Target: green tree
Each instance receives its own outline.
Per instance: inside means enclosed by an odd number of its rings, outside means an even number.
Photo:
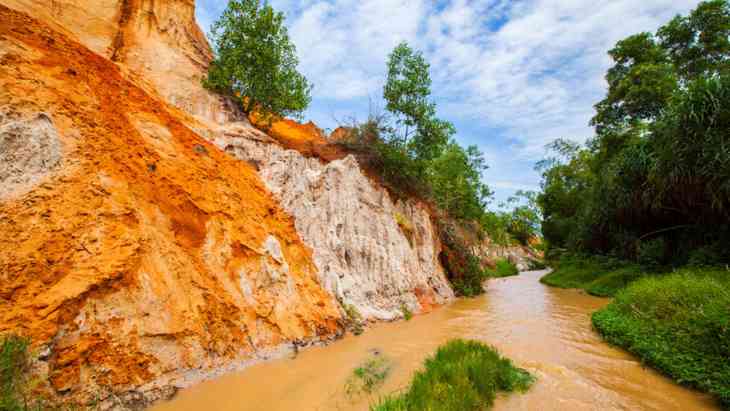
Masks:
[[[220,18],[213,26],[211,36],[216,57],[210,64],[207,78],[203,80],[204,86],[219,93],[239,98],[246,113],[250,113],[255,110],[264,116],[273,115],[298,115],[307,108],[311,100],[311,86],[305,77],[297,71],[298,60],[295,47],[291,42],[284,21],[283,13],[275,11],[268,3],[257,0],[230,0],[226,9]]]
[[[730,3],[726,0],[712,0],[700,3],[688,16],[677,16],[653,34],[641,33],[620,41],[609,53],[614,61],[606,76],[609,87],[606,97],[596,105],[596,115],[592,120],[596,133],[585,148],[559,142],[553,146],[561,157],[540,163],[543,174],[543,192],[538,199],[544,215],[542,226],[548,245],[639,260],[651,248],[655,262],[681,264],[687,261],[694,249],[720,250],[730,239],[730,104]],[[716,253],[721,261],[730,261],[730,253]]]
[[[451,123],[436,118],[436,105],[430,101],[431,88],[431,81],[429,71],[430,67],[421,53],[414,50],[405,42],[398,45],[389,56],[387,80],[384,89],[384,97],[387,103],[386,109],[394,115],[398,129],[391,138],[404,146],[415,157],[422,160],[430,160],[439,156],[455,133],[455,129]]]
[[[481,181],[481,172],[487,169],[482,153],[474,146],[470,146],[465,150],[453,141],[438,158],[433,160],[430,166],[429,181],[435,198],[440,208],[446,211],[453,217],[468,220],[479,219],[486,206],[486,201],[492,194],[488,186]]]

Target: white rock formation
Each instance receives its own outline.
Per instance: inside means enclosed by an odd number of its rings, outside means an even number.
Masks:
[[[434,304],[443,304],[455,297],[438,260],[440,246],[427,209],[413,200],[394,202],[386,190],[375,184],[363,174],[355,158],[351,156],[325,164],[316,158],[307,158],[297,151],[284,149],[264,134],[252,129],[248,124],[241,123],[215,139],[214,143],[227,152],[256,166],[263,181],[280,202],[285,210],[295,218],[297,231],[306,244],[311,247],[322,284],[345,306],[352,305],[366,319],[390,320],[403,316],[403,305],[413,312],[420,312]]]

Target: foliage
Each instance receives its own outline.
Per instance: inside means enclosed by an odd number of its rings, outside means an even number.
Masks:
[[[518,275],[519,271],[515,264],[514,264],[507,259],[501,259],[496,261],[496,265],[495,269],[486,271],[488,277],[493,278],[500,278]]]
[[[538,195],[536,192],[519,190],[514,196],[508,199],[508,203],[513,205],[514,207],[508,220],[507,230],[509,234],[521,244],[528,247],[530,240],[538,236],[540,229],[540,223],[542,214],[537,202]]]
[[[227,8],[213,26],[211,36],[216,58],[210,64],[207,78],[203,82],[205,87],[225,95],[236,97],[241,101],[245,112],[249,113],[255,110],[266,117],[270,115],[295,115],[305,110],[311,101],[310,93],[311,87],[306,78],[297,71],[298,61],[295,48],[290,39],[285,25],[283,12],[276,12],[266,1],[262,4],[260,0],[229,0]]]
[[[32,411],[46,409],[56,409],[48,406],[42,398],[38,398],[31,393],[32,384],[28,376],[30,357],[30,341],[26,338],[11,334],[0,336],[0,410],[7,411]]]
[[[405,320],[408,321],[412,320],[413,314],[406,304],[402,302],[401,307],[401,311]]]
[[[547,264],[542,260],[534,259],[529,259],[528,264],[528,268],[531,272],[532,271],[544,270],[548,268]]]
[[[540,163],[537,168],[543,172],[542,194],[536,199],[543,213],[542,230],[548,246],[582,252],[609,254],[657,268],[668,264],[681,265],[687,263],[694,250],[730,240],[730,80],[730,6],[726,0],[714,0],[701,3],[686,17],[678,16],[653,34],[641,33],[620,41],[609,53],[614,61],[606,76],[609,87],[606,97],[595,106],[596,114],[592,121],[596,134],[585,147],[560,139],[550,146],[557,155]],[[730,263],[730,255],[718,253],[719,262]]]
[[[554,271],[541,278],[541,282],[547,285],[563,288],[577,288],[586,290],[589,294],[606,297],[612,296],[631,282],[644,275],[644,270],[638,265],[609,257],[567,254],[558,261],[553,261]]]
[[[730,277],[728,271],[692,269],[662,277],[648,277],[637,281],[618,293],[611,304],[593,315],[593,325],[609,342],[627,349],[646,362],[682,384],[715,394],[730,410],[730,317]]]
[[[443,247],[439,257],[456,294],[465,297],[474,297],[483,293],[483,283],[488,277],[487,271],[483,269],[481,262],[477,256],[464,243],[463,239],[456,235],[455,226],[441,223],[440,236]]]
[[[377,355],[369,359],[353,370],[352,374],[347,380],[345,388],[348,395],[352,397],[362,394],[371,394],[381,386],[390,373],[392,366],[388,359],[381,355]]]
[[[487,168],[481,152],[474,146],[470,146],[466,150],[452,141],[441,154],[430,163],[428,181],[437,204],[440,208],[448,213],[451,217],[464,220],[470,220],[477,219],[483,214],[486,207],[486,200],[493,194],[481,180],[481,173]]]
[[[345,318],[346,326],[351,330],[354,335],[359,335],[364,332],[362,316],[354,305],[341,303],[342,308],[345,312]]]
[[[419,411],[423,410],[458,411],[483,410],[489,408],[493,404],[497,391],[525,391],[534,383],[534,378],[525,370],[515,367],[510,360],[502,357],[492,348],[475,341],[453,340],[438,349],[435,355],[425,360],[425,369],[416,373],[408,390],[399,395],[386,398],[370,409],[374,411]]]
[[[390,136],[390,141],[403,145],[409,155],[414,158],[425,161],[438,157],[449,142],[455,131],[451,123],[436,118],[436,105],[429,100],[431,90],[430,67],[421,53],[412,49],[407,43],[401,43],[390,54],[387,65],[388,69],[387,77],[383,95],[387,103],[386,108],[395,118],[398,128],[397,132]]]

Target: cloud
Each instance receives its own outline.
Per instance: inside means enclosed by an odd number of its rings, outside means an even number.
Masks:
[[[611,63],[606,53],[619,39],[641,31],[653,31],[676,14],[685,13],[696,5],[696,0],[467,0],[272,0],[272,6],[286,13],[291,36],[297,47],[301,70],[314,83],[313,106],[309,114],[324,127],[333,127],[332,118],[337,106],[352,107],[361,119],[367,114],[367,97],[380,95],[384,81],[387,55],[397,43],[404,40],[423,51],[431,65],[434,97],[441,116],[454,122],[460,133],[459,140],[479,145],[485,152],[498,153],[498,161],[486,175],[492,178],[501,170],[510,170],[516,178],[498,178],[494,181],[527,181],[521,186],[536,186],[540,178],[532,170],[532,163],[543,156],[545,144],[557,138],[583,140],[592,134],[588,124],[593,112],[593,106],[605,93],[604,73]],[[198,7],[198,16],[204,26],[222,11],[224,1],[203,0]],[[509,186],[500,183],[505,192]]]

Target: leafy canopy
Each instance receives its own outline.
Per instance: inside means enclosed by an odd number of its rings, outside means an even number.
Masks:
[[[220,18],[213,26],[211,36],[215,53],[215,58],[210,65],[207,78],[203,82],[205,87],[225,95],[241,98],[244,112],[250,113],[255,110],[264,115],[278,115],[285,116],[301,114],[308,106],[311,101],[311,86],[305,77],[297,71],[298,60],[295,47],[291,42],[284,21],[283,13],[275,11],[268,3],[257,0],[230,0],[226,9]]]
[[[690,260],[693,252],[698,250],[718,256],[718,262],[730,261],[730,252],[720,253],[709,252],[730,240],[730,84],[730,5],[727,0],[712,0],[701,3],[687,16],[677,16],[654,33],[641,33],[619,41],[609,53],[615,63],[605,75],[609,88],[606,97],[595,106],[595,135],[584,148],[561,140],[552,147],[559,155],[538,164],[543,173],[543,192],[538,199],[544,215],[542,226],[545,237],[552,246],[599,253],[609,253],[639,261],[651,260],[652,264],[680,264]]]
[[[393,141],[406,146],[407,150],[415,157],[422,160],[431,160],[440,155],[456,131],[453,125],[449,122],[436,118],[436,105],[430,101],[430,91],[431,81],[429,71],[430,67],[421,53],[413,50],[407,43],[400,43],[389,56],[387,80],[384,89],[384,97],[387,103],[386,109],[394,115],[399,130],[391,136]]]

